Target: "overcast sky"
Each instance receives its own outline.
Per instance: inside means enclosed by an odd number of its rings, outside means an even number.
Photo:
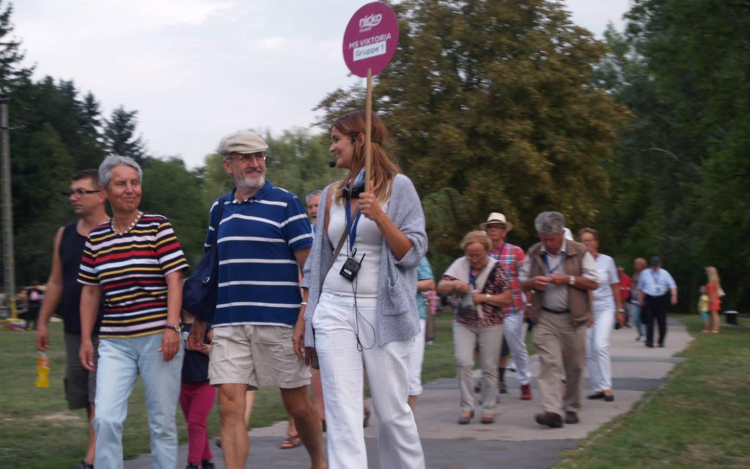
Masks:
[[[317,115],[311,109],[330,91],[353,82],[342,57],[341,44],[345,27],[353,13],[368,0],[332,0],[15,0],[13,18],[16,34],[23,42],[27,65],[36,65],[36,77],[51,76],[57,79],[73,80],[79,90],[92,92],[100,102],[106,116],[119,105],[139,112],[139,131],[153,156],[181,156],[190,167],[202,165],[204,156],[214,150],[223,135],[242,128],[268,128],[275,133],[294,127],[309,127]],[[629,0],[563,0],[572,14],[573,22],[590,30],[600,37],[609,21],[622,30],[622,17],[629,7]]]

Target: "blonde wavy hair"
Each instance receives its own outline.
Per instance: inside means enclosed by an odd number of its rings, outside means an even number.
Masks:
[[[390,198],[393,180],[400,171],[399,167],[391,161],[384,148],[388,135],[384,124],[377,114],[373,113],[371,125],[371,150],[372,160],[370,180],[372,185],[371,189],[380,203],[384,203]],[[364,111],[356,111],[340,117],[333,123],[331,130],[336,129],[343,134],[356,140],[360,134],[364,135],[366,131],[366,116]],[[353,180],[357,175],[350,170],[344,179],[335,184],[335,202],[339,204],[344,196],[344,188],[349,180]],[[360,146],[355,143],[352,163],[352,167],[364,167],[365,162],[364,145]]]
[[[718,271],[715,267],[710,266],[705,269],[708,278],[708,282],[714,285],[719,289],[721,289],[721,283]]]

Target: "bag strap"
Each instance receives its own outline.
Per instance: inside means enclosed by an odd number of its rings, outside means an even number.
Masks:
[[[221,222],[223,214],[223,210],[225,203],[222,199],[224,197],[220,197],[217,202],[217,224],[215,229],[215,233],[213,242],[213,246],[216,246],[218,242],[218,234],[219,226]]]
[[[329,188],[327,196],[326,206],[324,218],[324,226],[326,237],[328,233],[328,229],[330,218],[330,211],[333,198],[334,185],[332,184]],[[348,235],[347,229],[346,231],[345,229],[333,253],[333,256],[330,264],[325,272],[330,271],[338,256]]]

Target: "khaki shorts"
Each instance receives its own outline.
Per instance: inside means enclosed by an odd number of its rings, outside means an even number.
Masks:
[[[246,384],[253,389],[269,386],[287,389],[298,388],[310,384],[311,378],[310,369],[295,355],[292,342],[293,328],[278,326],[235,325],[214,327],[209,366],[210,385],[230,384]]]

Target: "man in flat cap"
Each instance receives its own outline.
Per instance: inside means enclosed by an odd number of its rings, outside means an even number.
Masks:
[[[323,452],[321,421],[309,398],[307,386],[310,382],[310,371],[294,352],[292,342],[294,328],[300,318],[302,300],[299,279],[312,244],[312,235],[303,204],[295,195],[265,180],[267,143],[256,134],[246,129],[226,136],[221,140],[219,149],[226,172],[234,178],[235,187],[230,193],[222,196],[211,206],[206,248],[217,240],[219,263],[219,284],[209,368],[210,383],[219,388],[222,448],[227,469],[245,468],[249,445],[244,416],[246,391],[264,386],[279,387],[287,412],[294,418],[299,435],[310,455],[313,468],[326,468]],[[189,340],[191,346],[200,347],[205,329],[197,320]],[[223,204],[222,219],[218,220],[218,204]]]

